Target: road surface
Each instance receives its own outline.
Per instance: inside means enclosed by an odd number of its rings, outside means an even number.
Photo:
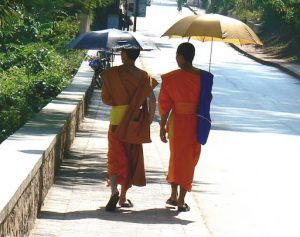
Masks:
[[[197,201],[198,206],[203,214],[204,220],[212,235],[218,237],[235,237],[300,236],[300,231],[298,227],[298,216],[300,212],[300,195],[298,183],[300,179],[300,156],[299,152],[300,136],[300,81],[272,67],[265,66],[245,57],[224,43],[214,43],[213,48],[211,72],[215,75],[213,90],[212,112],[213,127],[207,144],[203,148],[200,161],[196,170],[194,188],[190,195]],[[176,2],[155,0],[147,10],[147,18],[138,18],[137,25],[137,30],[150,37],[157,45],[159,50],[143,53],[142,63],[156,79],[160,80],[159,75],[176,68],[175,55],[177,44],[187,40],[181,39],[169,39],[165,37],[160,37],[172,23],[185,16],[193,13],[184,7],[181,13],[176,12]],[[208,70],[210,43],[191,41],[196,47],[195,66]],[[157,137],[158,122],[153,128],[153,137]],[[160,91],[157,87],[156,94]]]

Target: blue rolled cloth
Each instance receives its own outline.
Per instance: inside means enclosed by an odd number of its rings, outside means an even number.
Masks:
[[[212,73],[202,70],[201,69],[200,74],[201,86],[199,100],[197,111],[197,115],[198,119],[197,124],[197,139],[199,143],[203,145],[206,144],[211,127],[210,108],[210,106],[212,98],[212,93],[213,79],[214,75]]]

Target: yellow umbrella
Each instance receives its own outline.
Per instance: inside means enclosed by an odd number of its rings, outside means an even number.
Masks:
[[[212,53],[212,45],[213,41],[220,41],[240,45],[249,44],[264,45],[261,41],[251,28],[244,23],[236,19],[217,14],[204,14],[202,15],[193,15],[185,17],[178,21],[169,28],[162,36],[169,36],[170,38],[179,37],[186,37],[190,39],[194,39],[199,40],[203,42],[207,41],[211,41],[211,51]],[[210,58],[209,69],[210,71],[211,59],[211,53]]]

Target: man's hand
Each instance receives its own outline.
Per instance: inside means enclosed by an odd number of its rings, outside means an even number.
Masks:
[[[153,121],[155,113],[156,105],[156,99],[154,94],[153,91],[149,97],[149,123],[151,124]]]
[[[166,132],[165,128],[163,127],[161,127],[160,130],[160,138],[162,142],[167,143]]]
[[[160,127],[160,138],[162,142],[167,143],[166,131],[165,127],[166,129],[167,119],[168,121],[169,112],[165,113],[167,114],[161,116]]]

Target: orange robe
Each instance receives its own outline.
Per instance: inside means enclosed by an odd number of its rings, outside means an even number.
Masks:
[[[178,184],[188,191],[191,191],[195,167],[200,157],[201,145],[197,141],[196,131],[197,121],[196,111],[200,93],[200,76],[179,69],[162,75],[162,83],[159,98],[159,111],[162,116],[171,111],[168,121],[167,128],[170,146],[170,158],[167,179],[168,183],[174,183]]]
[[[150,142],[150,125],[147,117],[143,121],[138,128],[134,128],[134,132],[129,129],[132,124],[136,125],[137,117],[141,115],[147,116],[148,110],[146,99],[151,93],[157,82],[149,76],[146,72],[141,70],[138,74],[134,74],[128,70],[123,66],[115,66],[103,72],[102,77],[104,83],[102,89],[102,99],[105,104],[113,106],[128,105],[125,113],[119,125],[110,125],[108,133],[108,174],[109,176],[113,174],[117,175],[117,183],[123,185],[132,186],[130,185],[142,186],[146,185],[142,142]],[[140,130],[144,134],[136,133],[135,132]]]

